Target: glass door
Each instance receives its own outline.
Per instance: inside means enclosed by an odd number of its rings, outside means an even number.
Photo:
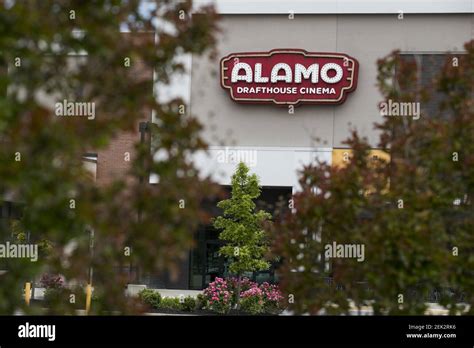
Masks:
[[[203,288],[207,287],[209,283],[214,281],[216,277],[227,277],[227,266],[224,257],[219,255],[219,248],[223,245],[221,241],[215,240],[208,240],[206,243],[206,259],[205,268],[204,281]]]

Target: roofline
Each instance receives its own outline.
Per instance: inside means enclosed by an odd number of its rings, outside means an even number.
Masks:
[[[221,14],[287,14],[291,13],[298,14],[397,14],[401,12],[405,14],[449,14],[474,13],[474,0],[193,0],[197,6],[211,3],[215,4],[217,12]]]

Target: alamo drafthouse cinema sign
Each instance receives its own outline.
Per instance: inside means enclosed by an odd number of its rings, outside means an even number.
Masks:
[[[356,59],[345,54],[337,53],[316,53],[298,49],[275,49],[268,52],[242,53],[233,53],[221,59],[221,86],[228,91],[232,100],[237,102],[248,103],[272,103],[280,105],[319,104],[339,104],[344,102],[348,93],[356,90],[358,73],[358,63]]]

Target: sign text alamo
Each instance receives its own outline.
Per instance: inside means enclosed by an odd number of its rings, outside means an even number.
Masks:
[[[234,53],[229,55],[221,60],[221,84],[224,89],[228,89],[231,97],[234,101],[249,103],[273,103],[282,105],[313,104],[338,104],[344,102],[348,93],[356,89],[357,84],[358,66],[357,60],[347,55],[338,53],[313,53],[298,49],[276,49],[269,52],[253,53]]]

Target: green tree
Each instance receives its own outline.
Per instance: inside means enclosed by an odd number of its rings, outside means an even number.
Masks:
[[[71,0],[19,1],[0,1],[0,198],[12,197],[23,206],[22,226],[34,240],[48,240],[52,246],[47,257],[42,257],[35,263],[20,259],[8,260],[8,270],[0,275],[0,314],[13,314],[19,309],[31,314],[36,308],[25,306],[21,294],[25,281],[36,278],[45,271],[64,276],[67,283],[81,285],[69,291],[80,294],[89,280],[88,270],[93,267],[94,296],[102,300],[94,302],[91,309],[92,313],[130,313],[136,311],[137,305],[123,293],[128,278],[120,271],[131,263],[140,266],[144,273],[167,271],[175,275],[179,264],[193,244],[192,232],[203,219],[200,203],[212,190],[209,181],[200,179],[190,159],[193,153],[207,148],[200,135],[201,126],[194,116],[181,111],[189,109],[182,99],[163,100],[154,94],[154,86],[165,87],[173,75],[185,71],[179,58],[186,54],[212,54],[218,19],[212,6],[196,7],[191,0],[124,1],[116,0],[93,2]],[[150,137],[141,145],[137,136],[136,150],[123,165],[130,169],[125,178],[112,178],[109,184],[99,185],[92,181],[81,160],[84,154],[106,148],[114,137],[125,132],[137,134],[138,122],[150,119],[153,110],[156,122],[149,125]],[[65,100],[95,105],[95,117],[58,117],[54,105]],[[74,313],[75,307],[65,300],[51,306],[51,313]],[[147,185],[150,173],[156,174],[160,181],[157,185]],[[90,253],[89,229],[94,229],[94,251]],[[154,160],[156,151],[160,151],[160,160]]]
[[[236,171],[232,177],[231,184],[231,198],[219,202],[217,206],[223,210],[223,215],[218,217],[214,221],[214,227],[222,231],[219,235],[220,239],[227,243],[219,249],[219,253],[230,260],[229,269],[231,273],[236,274],[238,279],[237,292],[237,307],[238,307],[240,296],[240,284],[243,272],[251,272],[264,270],[269,268],[270,264],[265,258],[269,249],[265,230],[263,228],[263,224],[270,219],[272,215],[262,210],[256,211],[256,205],[254,201],[260,196],[260,190],[258,178],[256,174],[249,174],[249,168],[243,163],[239,163]]]
[[[398,117],[386,117],[377,127],[380,131],[379,147],[390,152],[390,160],[371,159],[369,143],[354,131],[347,143],[351,156],[346,166],[332,166],[316,163],[306,167],[301,174],[300,182],[302,189],[294,197],[295,211],[286,215],[281,222],[273,224],[274,252],[283,257],[284,263],[280,269],[285,293],[293,295],[294,301],[290,305],[297,313],[326,311],[326,313],[348,313],[351,307],[371,306],[376,314],[425,314],[427,300],[435,288],[441,296],[436,300],[452,313],[464,312],[464,302],[471,306],[469,313],[473,314],[474,302],[473,252],[474,208],[474,144],[471,139],[474,132],[474,44],[474,40],[465,45],[466,54],[449,56],[436,79],[428,87],[420,82],[416,62],[404,59],[396,52],[379,61],[378,83],[386,102],[420,102],[422,111],[420,118]],[[350,258],[324,259],[327,244],[357,244],[365,246],[365,257],[361,262]],[[434,102],[439,103],[437,110],[423,107]],[[331,270],[325,269],[327,261]]]

